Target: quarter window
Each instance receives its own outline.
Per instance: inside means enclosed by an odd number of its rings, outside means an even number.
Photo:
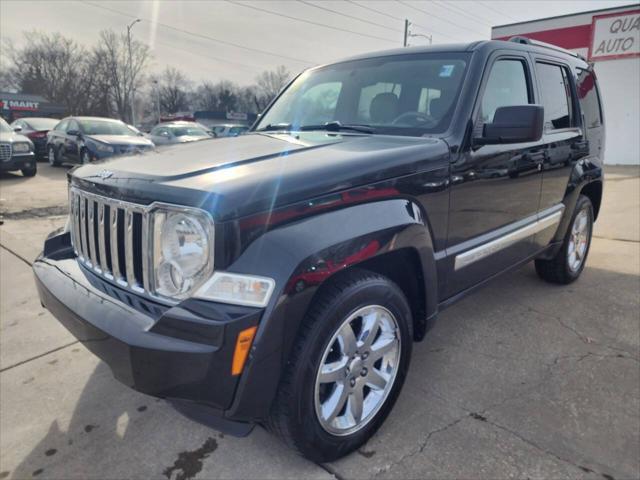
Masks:
[[[502,59],[495,62],[492,67],[481,102],[480,119],[481,123],[492,123],[495,112],[499,107],[525,105],[530,103],[531,96],[527,79],[526,66],[523,61],[514,59]]]
[[[544,107],[544,112],[545,130],[550,130],[568,128],[573,126],[573,118],[571,104],[571,87],[569,82],[566,68],[561,66],[537,62],[536,69],[541,92],[541,102]]]
[[[601,106],[595,76],[592,71],[578,69],[577,88],[577,94],[581,108],[584,114],[587,128],[596,128],[602,125],[602,117]]]

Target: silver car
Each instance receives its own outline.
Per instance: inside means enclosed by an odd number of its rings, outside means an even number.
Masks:
[[[166,123],[156,125],[146,137],[151,140],[157,145],[162,145],[183,143],[202,140],[211,138],[211,136],[205,128],[201,125],[193,122],[181,121]]]
[[[14,131],[4,119],[0,118],[0,172],[13,171],[20,170],[24,176],[29,177],[35,176],[37,172],[37,166],[34,151],[34,146],[31,140],[27,137]]]

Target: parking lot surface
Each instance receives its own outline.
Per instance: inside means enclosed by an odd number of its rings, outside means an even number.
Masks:
[[[640,211],[640,170],[633,168],[608,168],[605,195],[586,270],[578,282],[564,288],[541,282],[530,264],[497,280],[442,313],[437,324],[422,343],[416,344],[408,378],[397,405],[379,432],[361,450],[337,462],[320,466],[297,456],[260,427],[245,438],[233,438],[184,418],[165,402],[132,391],[113,379],[109,370],[70,335],[39,303],[30,267],[47,233],[65,223],[66,195],[65,169],[41,164],[36,178],[7,174],[0,177],[0,208],[5,220],[0,229],[0,478],[153,478],[177,480],[196,478],[451,478],[480,479],[513,478],[579,478],[608,480],[640,477]]]

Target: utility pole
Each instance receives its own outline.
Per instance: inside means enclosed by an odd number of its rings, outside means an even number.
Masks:
[[[159,83],[157,79],[153,79],[155,80],[152,80],[153,85],[154,83],[156,96],[157,104],[157,111],[158,123],[162,122],[161,121],[160,97],[159,87]]]
[[[404,37],[403,46],[406,47],[408,46],[409,28],[410,23],[408,19],[405,19],[404,26]]]
[[[127,82],[127,89],[131,97],[130,99],[131,117],[131,124],[135,124],[135,109],[134,105],[135,101],[135,97],[133,89],[132,59],[131,34],[131,29],[136,23],[141,22],[141,19],[137,19],[127,26],[127,33],[128,55],[128,69],[127,67],[128,79],[125,75],[125,82]]]

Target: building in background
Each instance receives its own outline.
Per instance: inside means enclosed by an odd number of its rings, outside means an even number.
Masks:
[[[10,123],[19,118],[28,117],[41,117],[62,118],[66,113],[64,107],[50,102],[45,98],[39,95],[4,92],[0,92],[0,116]]]
[[[515,35],[553,44],[580,54],[594,65],[603,101],[607,140],[606,141],[605,164],[640,164],[640,9],[637,4],[624,7],[619,7],[498,26],[492,28],[492,39],[507,40]]]

